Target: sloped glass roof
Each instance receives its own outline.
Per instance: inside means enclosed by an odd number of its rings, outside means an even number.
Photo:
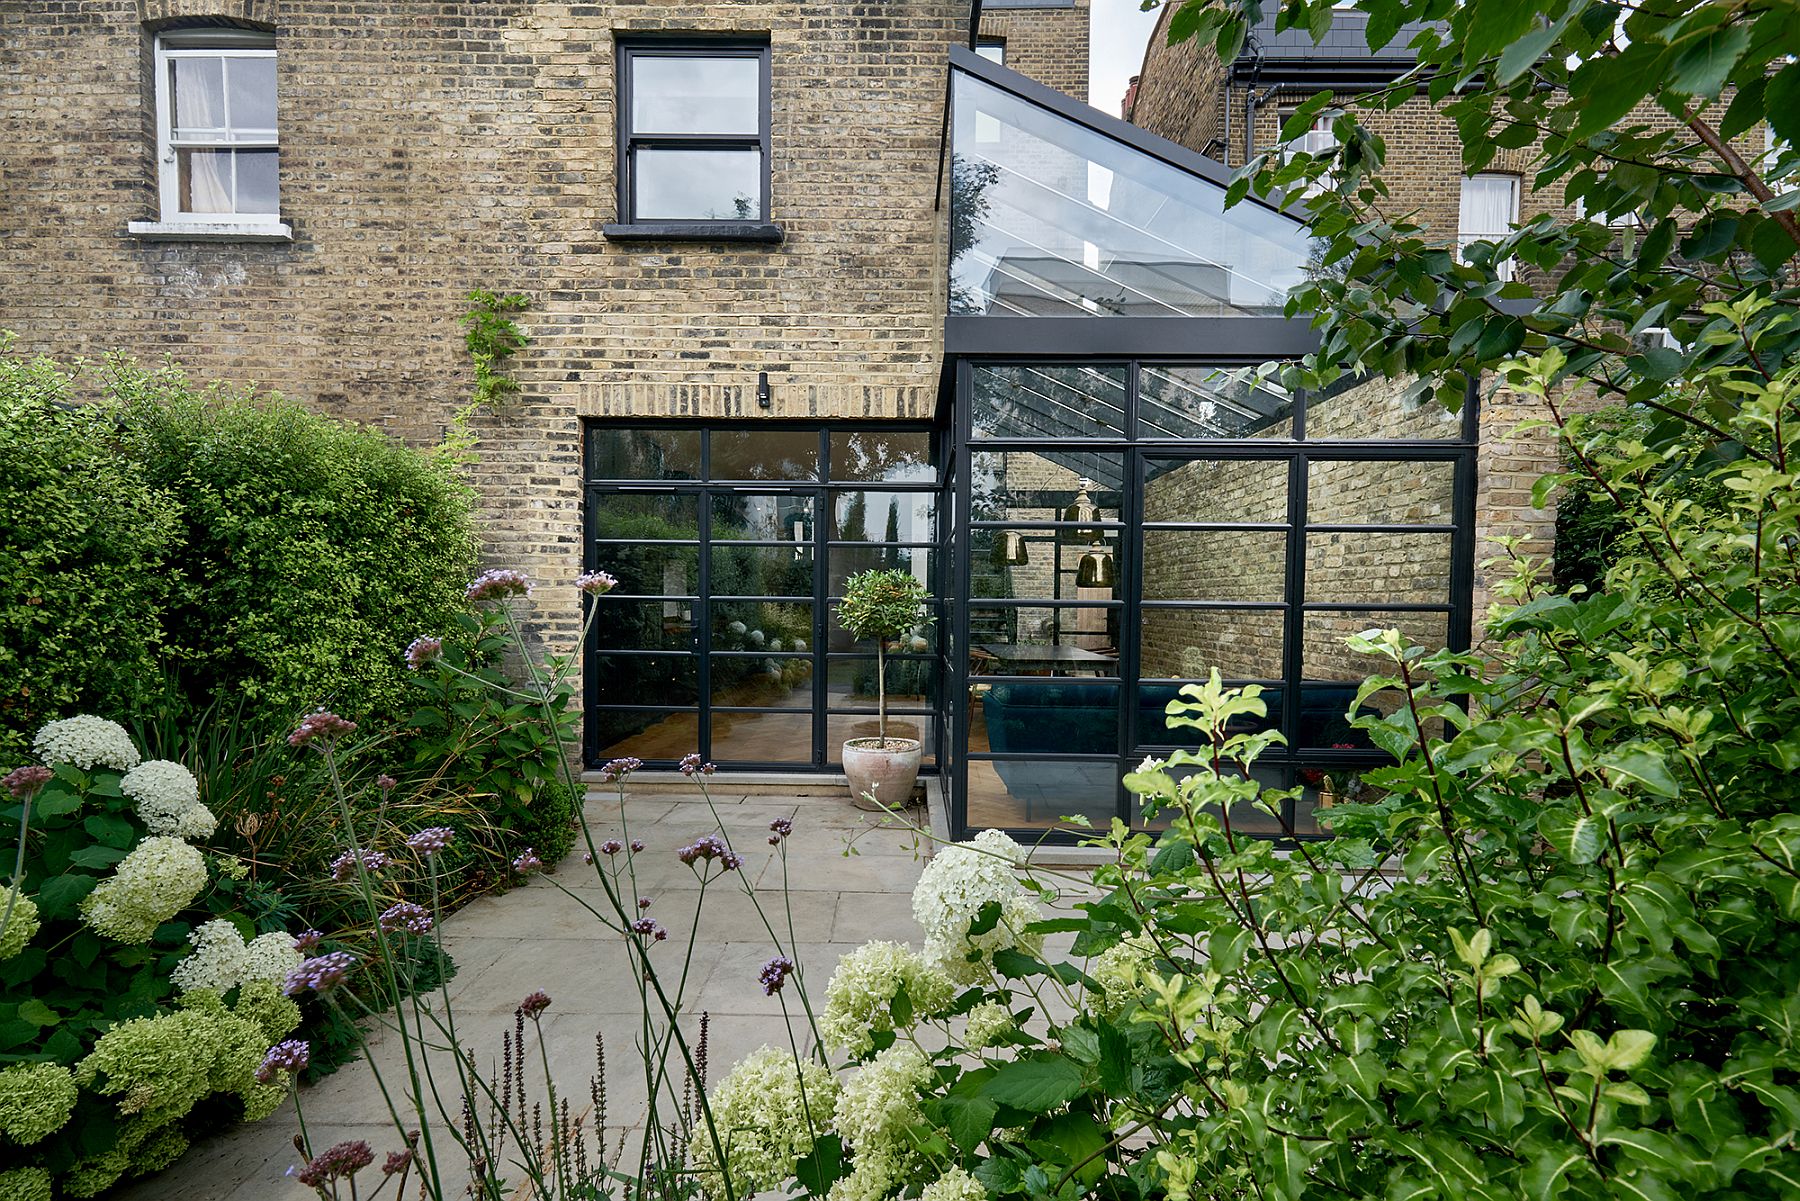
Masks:
[[[1279,316],[1287,296],[1307,275],[1311,240],[1303,221],[1250,200],[1226,210],[1223,167],[1060,96],[1017,74],[969,55],[954,66],[951,150],[951,253],[949,310],[952,315],[1037,316]]]

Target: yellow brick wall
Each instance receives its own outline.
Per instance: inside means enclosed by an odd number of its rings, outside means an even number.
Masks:
[[[1006,66],[1085,103],[1088,97],[1090,0],[1076,0],[1074,7],[1034,9],[992,9],[983,11],[980,27],[981,36],[1004,40]]]

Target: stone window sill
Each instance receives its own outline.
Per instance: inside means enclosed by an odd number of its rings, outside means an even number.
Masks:
[[[781,226],[771,223],[740,221],[703,222],[698,220],[677,222],[642,222],[602,225],[602,235],[612,241],[746,242],[772,244],[783,242],[784,232]]]
[[[133,221],[128,223],[127,231],[130,236],[148,241],[234,242],[245,243],[287,243],[293,240],[291,225],[278,220],[251,222],[225,222],[183,221],[179,222]]]

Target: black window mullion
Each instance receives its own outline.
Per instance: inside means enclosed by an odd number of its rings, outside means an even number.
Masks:
[[[1299,734],[1305,661],[1304,657],[1306,533],[1308,459],[1306,453],[1297,453],[1290,462],[1288,501],[1290,530],[1287,548],[1287,574],[1284,599],[1287,603],[1284,637],[1283,691],[1281,728],[1290,741],[1283,747],[1281,755],[1285,771],[1291,764]],[[1282,821],[1285,829],[1295,830],[1295,801],[1290,798],[1282,802]]]
[[[813,766],[821,768],[831,760],[828,746],[829,728],[826,712],[828,700],[825,647],[830,620],[828,599],[829,581],[826,528],[834,516],[828,507],[834,502],[831,492],[821,484],[815,495],[815,513],[812,532],[814,577],[813,586],[813,620],[811,650],[812,665]],[[820,476],[827,481],[830,477],[828,429],[820,427]]]
[[[713,622],[711,587],[711,515],[713,490],[701,489],[698,519],[698,534],[701,550],[698,570],[699,614],[694,637],[698,657],[697,678],[699,693],[697,698],[699,746],[695,749],[704,761],[711,761],[711,630]],[[707,476],[708,435],[702,434],[702,474]]]

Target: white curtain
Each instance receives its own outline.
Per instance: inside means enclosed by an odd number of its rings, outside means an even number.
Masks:
[[[212,131],[224,125],[223,98],[223,59],[188,57],[171,60],[171,84],[174,94],[173,133],[178,137],[184,128]],[[231,188],[232,152],[227,150],[180,149],[181,211],[193,213],[230,213],[235,211]]]
[[[1504,174],[1484,173],[1464,178],[1462,182],[1458,245],[1459,251],[1473,241],[1493,241],[1505,236],[1517,222],[1519,177]],[[1501,278],[1511,278],[1511,266],[1509,261],[1501,267]]]

